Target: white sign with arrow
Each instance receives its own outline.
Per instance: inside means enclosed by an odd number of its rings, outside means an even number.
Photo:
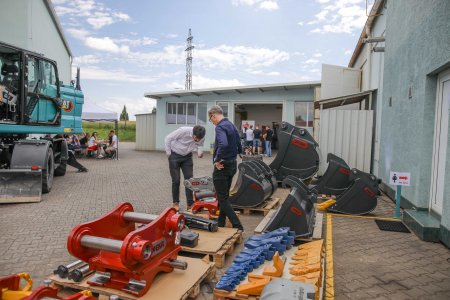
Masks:
[[[406,186],[410,186],[410,181],[411,177],[409,172],[401,172],[391,171],[390,174],[390,185],[397,185]]]

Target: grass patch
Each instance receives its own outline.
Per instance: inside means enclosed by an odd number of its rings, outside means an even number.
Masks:
[[[97,131],[99,139],[107,139],[109,131],[114,129],[115,125],[114,122],[89,122],[83,121],[82,124],[83,131],[92,134],[92,132]],[[136,121],[127,121],[125,126],[125,121],[120,121],[118,125],[119,129],[117,134],[119,138],[119,141],[128,141],[135,142],[136,130]]]

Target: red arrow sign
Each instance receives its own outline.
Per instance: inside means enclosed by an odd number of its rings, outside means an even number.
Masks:
[[[406,180],[409,178],[406,176],[399,176],[399,180]]]

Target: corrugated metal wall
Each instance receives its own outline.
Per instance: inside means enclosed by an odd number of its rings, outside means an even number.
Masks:
[[[155,150],[155,145],[156,131],[155,133],[156,125],[156,114],[140,114],[136,116],[136,139],[135,150]]]
[[[328,153],[332,153],[344,159],[351,168],[357,168],[365,172],[370,172],[371,162],[372,137],[373,133],[373,111],[369,110],[336,110],[328,109],[321,111],[320,120],[319,146],[322,157],[321,165],[319,170],[318,175],[323,175],[327,167],[326,157]]]

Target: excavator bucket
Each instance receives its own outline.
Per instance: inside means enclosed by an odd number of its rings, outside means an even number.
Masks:
[[[316,185],[311,188],[319,194],[334,195],[340,195],[352,184],[352,180],[350,178],[351,173],[351,169],[343,159],[329,152],[327,157],[328,167],[326,171],[322,177],[317,181]]]
[[[272,187],[272,191],[269,197],[272,196],[277,189],[278,188],[278,184],[276,180],[276,178],[273,172],[267,164],[266,164],[261,160],[256,160],[252,163],[259,166],[263,171],[265,175],[265,178],[271,183]]]
[[[293,176],[288,176],[283,181],[284,185],[291,187],[291,190],[286,199],[269,221],[263,232],[272,231],[281,227],[288,227],[295,232],[296,237],[308,237],[312,236],[315,219],[315,213],[314,204],[317,199],[317,195],[312,191],[299,179]]]
[[[239,172],[238,178],[236,184],[230,192],[230,202],[233,206],[244,207],[254,207],[259,205],[271,196],[273,188],[272,187],[272,183],[266,179],[266,173],[262,167],[254,161],[246,161],[248,162],[243,162],[238,166]]]
[[[357,169],[352,169],[351,172],[350,178],[353,182],[351,186],[343,193],[337,197],[336,202],[328,208],[328,211],[354,215],[361,215],[368,214],[376,208],[377,204],[378,186],[381,181],[371,174],[363,172]]]
[[[318,170],[319,168],[320,157],[317,149],[318,145],[309,132],[303,128],[296,127],[284,121],[281,125],[281,129],[278,135],[279,147],[278,153],[274,160],[270,165],[270,167],[274,172],[278,181],[282,181],[287,175],[293,175],[302,179],[303,180],[311,178]]]
[[[35,170],[29,169],[0,169],[0,203],[14,203],[37,202],[41,201],[42,187],[42,170],[40,169]]]

